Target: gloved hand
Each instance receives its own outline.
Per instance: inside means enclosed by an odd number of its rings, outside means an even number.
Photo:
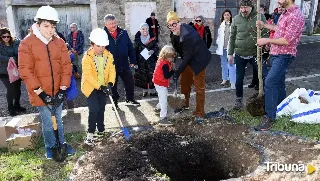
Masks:
[[[107,86],[108,88],[108,94],[111,94],[111,90],[113,86],[113,83],[111,82],[109,82]]]
[[[101,85],[100,88],[100,89],[103,93],[108,94],[109,90],[108,92],[108,86]]]
[[[155,51],[151,50],[147,53],[150,55],[152,55],[154,52]]]
[[[65,98],[66,90],[64,90],[60,89],[57,93],[54,98],[55,98],[55,103],[57,103],[59,105],[63,102]]]
[[[49,95],[47,94],[43,91],[38,95],[43,102],[47,105],[52,105],[54,103],[54,99]]]

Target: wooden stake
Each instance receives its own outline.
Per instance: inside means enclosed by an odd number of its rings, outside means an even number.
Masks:
[[[259,87],[259,96],[263,96],[264,92],[263,90],[263,86],[262,69],[262,62],[261,51],[261,47],[257,46],[257,59],[258,71]],[[257,0],[257,21],[261,21],[260,4],[260,0]],[[260,39],[261,37],[261,29],[259,28],[257,28],[257,39]]]

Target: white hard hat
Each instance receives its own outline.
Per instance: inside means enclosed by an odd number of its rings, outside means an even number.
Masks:
[[[59,21],[58,13],[55,9],[49,6],[43,6],[39,8],[35,17],[34,18],[35,21],[38,21],[38,19],[41,19],[54,21],[58,23],[59,23],[60,19]]]
[[[109,45],[109,42],[107,33],[103,29],[99,28],[95,28],[90,34],[89,40],[95,44],[99,46],[105,46]]]

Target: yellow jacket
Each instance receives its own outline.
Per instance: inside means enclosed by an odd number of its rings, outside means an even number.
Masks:
[[[95,55],[93,49],[91,48],[86,51],[82,60],[82,73],[81,90],[83,94],[88,98],[94,89],[99,89],[101,85],[98,81],[98,73],[97,64],[96,64],[94,59]],[[104,77],[106,86],[109,82],[115,84],[116,73],[115,68],[113,56],[109,51],[105,50],[104,51],[104,57],[106,57],[106,61],[104,64]]]

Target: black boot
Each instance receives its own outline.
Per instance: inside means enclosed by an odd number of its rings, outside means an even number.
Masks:
[[[15,103],[14,108],[17,112],[25,112],[26,110],[26,108],[22,107],[21,107],[19,103]]]
[[[17,114],[16,110],[13,105],[9,105],[8,107],[9,115],[12,116],[16,116]]]

